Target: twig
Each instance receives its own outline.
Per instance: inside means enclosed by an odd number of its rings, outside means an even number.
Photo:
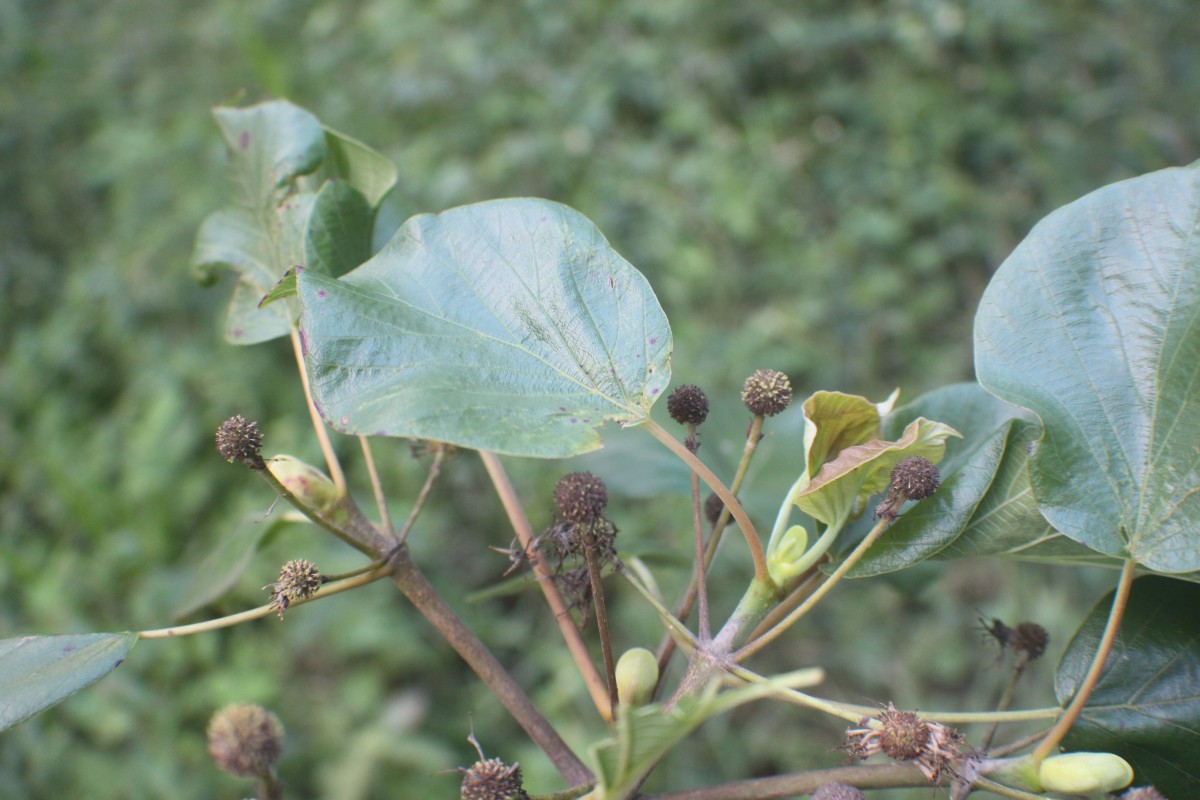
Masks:
[[[411,510],[397,538],[401,544],[405,542],[423,506],[427,499],[434,482],[440,474],[446,451],[444,446],[440,446],[435,449],[432,462],[428,473]]]
[[[542,559],[531,559],[531,565],[538,578],[538,583],[551,610],[595,705],[603,719],[610,722],[613,718],[613,710],[604,680],[596,669],[586,645],[548,568]],[[479,451],[482,460],[494,485],[524,552],[533,552],[533,531],[504,468],[495,454],[485,451]]]
[[[615,665],[601,578],[601,568],[596,550],[596,541],[592,528],[592,523],[585,523],[586,527],[584,534],[585,548],[584,548],[597,624],[597,628],[604,662],[610,707],[615,708],[618,704],[618,691],[616,682]]]
[[[359,434],[358,438],[360,442],[368,472],[380,519],[380,523],[383,529],[394,533],[387,502],[373,456],[368,437]]]
[[[1046,735],[1032,754],[1033,763],[1039,763],[1054,751],[1078,718],[1100,677],[1115,640],[1128,600],[1132,585],[1135,562],[1131,559],[1125,562],[1119,579],[1106,625],[1089,669],[1069,705],[1062,716]]]
[[[309,412],[319,444],[325,459],[331,479],[339,496],[347,494],[347,486],[345,476],[329,438],[327,428],[314,402],[303,357],[303,352],[298,331],[294,325],[290,329],[290,335]]]

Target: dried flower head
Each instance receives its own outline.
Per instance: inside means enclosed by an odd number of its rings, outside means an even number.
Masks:
[[[271,607],[276,610],[281,620],[284,612],[296,599],[306,599],[314,594],[320,586],[322,582],[318,569],[308,559],[290,560],[282,568],[277,581],[262,588],[271,592]]]
[[[793,396],[790,381],[784,373],[768,369],[759,369],[745,380],[741,394],[742,401],[751,412],[757,416],[773,416],[785,410],[790,404]]]
[[[724,503],[719,496],[714,493],[710,493],[706,499],[704,506],[704,511],[705,517],[711,525],[716,523],[725,507]]]
[[[704,422],[709,410],[708,400],[704,392],[697,386],[690,384],[685,384],[672,391],[667,400],[668,413],[675,422],[682,425],[698,425]]]
[[[485,758],[473,734],[469,739],[479,754],[479,760],[469,768],[462,769],[463,777],[460,792],[460,800],[529,800],[525,791],[519,763],[508,765],[498,758]]]
[[[274,714],[255,704],[238,704],[228,706],[212,716],[207,729],[207,751],[219,768],[231,774],[242,777],[251,777],[267,774],[279,757],[282,749],[283,727]]]
[[[1119,800],[1168,800],[1155,787],[1151,786],[1131,788],[1120,795]]]
[[[574,472],[561,477],[554,490],[554,502],[562,518],[572,522],[589,522],[600,517],[608,502],[607,490],[604,483],[601,479],[589,472]]]
[[[936,783],[942,774],[961,755],[964,739],[957,731],[935,722],[925,722],[916,713],[899,711],[890,702],[880,713],[876,725],[872,726],[870,719],[862,719],[858,728],[847,729],[847,741],[844,747],[851,756],[862,759],[882,752],[895,760],[912,761],[932,783]]]
[[[876,518],[895,519],[900,508],[907,499],[917,501],[930,497],[940,485],[940,475],[935,465],[927,459],[920,456],[909,456],[897,463],[890,475],[890,484],[884,500],[876,509],[875,514]]]
[[[260,453],[263,440],[263,435],[256,422],[247,421],[239,414],[224,421],[216,432],[216,449],[228,462],[239,461],[256,470],[265,469],[265,463]]]

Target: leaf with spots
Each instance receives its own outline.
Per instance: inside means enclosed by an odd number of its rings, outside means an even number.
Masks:
[[[616,252],[587,218],[566,206],[540,199],[509,199],[485,202],[409,219],[376,257],[339,279],[302,269],[297,277],[301,334],[314,397],[326,420],[341,432],[429,439],[508,454],[541,457],[566,457],[600,447],[599,427],[607,420],[627,425],[641,423],[670,380],[671,334],[668,322],[645,278]]]

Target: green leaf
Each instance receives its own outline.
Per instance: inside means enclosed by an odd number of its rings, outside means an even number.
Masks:
[[[823,464],[847,447],[862,444],[880,437],[880,427],[881,415],[889,410],[898,393],[894,393],[884,404],[874,404],[862,397],[838,392],[819,391],[810,396],[804,403],[806,472],[814,477]]]
[[[229,150],[233,195],[231,205],[208,216],[199,230],[192,257],[193,266],[201,276],[211,276],[221,268],[235,272],[238,278],[225,323],[226,340],[235,344],[254,344],[286,335],[293,315],[284,304],[260,308],[260,301],[294,265],[306,263],[305,237],[315,195],[300,186],[300,178],[317,170],[326,154],[326,136],[315,116],[282,100],[244,108],[218,108],[213,111]]]
[[[332,172],[363,195],[369,207],[375,208],[396,182],[397,174],[395,166],[383,155],[356,139],[326,126],[325,129],[328,164]]]
[[[1200,797],[1200,700],[1200,627],[1197,623],[1196,608],[1200,606],[1200,586],[1160,577],[1145,577],[1136,581],[1110,656],[1082,715],[1064,741],[1066,749],[1117,753],[1131,763],[1135,771],[1135,785],[1154,784],[1165,797]],[[1096,651],[1114,597],[1111,593],[1095,606],[1068,646],[1059,665],[1056,680],[1056,697],[1065,705],[1076,692]]]
[[[360,192],[345,183],[330,181],[324,184],[315,199],[306,227],[304,239],[305,258],[302,263],[309,269],[318,270],[336,277],[360,265],[370,257],[373,213],[367,201]]]
[[[841,524],[849,515],[858,501],[887,487],[891,471],[900,460],[910,456],[921,456],[935,463],[941,460],[945,450],[946,439],[951,436],[962,437],[954,428],[919,417],[908,425],[896,441],[873,440],[864,444],[846,447],[832,460],[825,463],[806,489],[798,494],[796,504],[803,512],[828,525]]]
[[[287,515],[270,517],[264,520],[259,513],[241,524],[232,526],[218,541],[214,547],[188,570],[185,584],[173,613],[174,619],[182,618],[208,605],[230,591],[249,566],[255,554],[271,540],[285,524],[291,521]]]
[[[87,687],[119,666],[137,640],[137,633],[126,632],[113,634],[100,633],[50,636],[32,636],[0,640],[0,730],[6,729],[56,704],[67,697]]]
[[[1046,433],[1030,464],[1032,486],[1042,513],[1057,530],[1092,548],[1119,558],[1127,554],[1158,572],[1182,572],[1200,569],[1200,401],[1200,165],[1157,172],[1108,186],[1058,210],[1039,223],[995,274],[981,301],[974,328],[978,380],[997,396],[1032,410],[1042,419]]]
[[[538,199],[512,199],[487,202],[409,219],[378,255],[337,281],[308,269],[298,274],[302,337],[314,396],[327,422],[345,433],[423,438],[515,455],[563,458],[600,447],[597,429],[606,420],[627,424],[641,423],[670,380],[671,335],[667,320],[643,276],[615,252],[589,220],[566,206]]]

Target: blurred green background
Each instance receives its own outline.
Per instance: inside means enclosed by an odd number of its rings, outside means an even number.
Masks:
[[[675,381],[701,383],[715,403],[703,454],[727,469],[747,421],[735,395],[746,374],[765,365],[788,372],[799,394],[832,388],[880,397],[900,385],[907,396],[971,376],[971,316],[990,274],[1041,215],[1101,185],[1200,156],[1200,17],[1189,0],[1094,1],[696,2],[416,0],[210,2],[6,0],[0,10],[0,636],[159,627],[206,580],[195,568],[220,540],[266,524],[270,491],[214,454],[211,432],[234,412],[261,421],[269,450],[318,460],[289,350],[281,343],[235,349],[219,337],[230,282],[203,290],[189,276],[190,242],[202,218],[225,201],[222,146],[210,106],[284,96],[391,157],[402,177],[379,218],[385,230],[412,214],[495,197],[534,194],[576,206],[649,278],[675,327]],[[277,711],[289,732],[281,770],[294,798],[456,797],[455,767],[475,760],[465,738],[472,723],[487,753],[522,762],[532,792],[560,788],[552,768],[390,585],[381,584],[288,614],[204,637],[140,644],[115,675],[0,737],[0,786],[5,797],[243,798],[251,787],[216,771],[203,751],[208,715],[230,701],[257,701]],[[1017,704],[1049,704],[1053,659],[1110,576],[1014,565],[956,563],[846,587],[761,667],[827,666],[829,696],[926,708],[986,708],[1007,675],[974,626],[979,612],[1042,622],[1054,638]],[[465,453],[449,465],[412,540],[418,560],[580,750],[602,732],[546,613],[530,592],[471,603],[467,595],[498,581],[510,535],[478,460]],[[757,705],[711,723],[666,761],[648,788],[683,788],[838,763],[842,724],[794,709]],[[652,555],[667,588],[679,585],[687,515],[674,472],[653,483],[657,454],[612,431],[613,449],[595,467],[614,476],[636,464],[643,490],[613,500],[625,547]],[[284,559],[310,556],[329,572],[360,564],[356,554],[299,525],[281,530],[209,616],[257,605]],[[397,517],[405,514],[425,469],[403,441],[377,448]],[[656,623],[622,585],[612,584],[619,647],[655,645]],[[550,486],[566,465],[510,463],[537,526],[550,522]],[[734,603],[749,572],[734,545],[714,578],[717,610]],[[795,428],[780,423],[775,448],[795,447]],[[357,444],[341,441],[341,452],[356,466]]]

